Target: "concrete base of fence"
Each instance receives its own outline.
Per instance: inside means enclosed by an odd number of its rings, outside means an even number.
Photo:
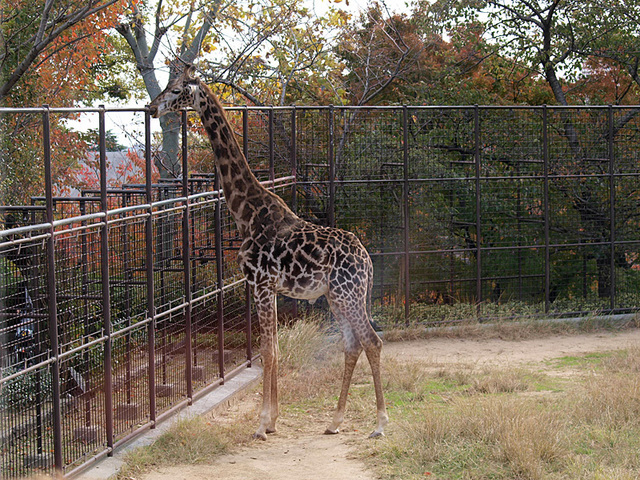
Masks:
[[[156,387],[156,393],[157,397],[170,397],[174,395],[175,391],[175,385],[173,384],[157,384]]]
[[[253,367],[243,369],[233,376],[226,378],[224,383],[199,399],[191,405],[158,425],[155,429],[146,431],[134,440],[117,448],[112,457],[102,457],[94,463],[86,465],[64,478],[86,480],[107,480],[116,476],[124,463],[124,457],[127,452],[153,443],[174,424],[181,419],[201,416],[216,410],[229,408],[241,394],[258,383],[262,376],[262,369],[254,364]]]
[[[85,443],[96,443],[98,440],[99,431],[98,427],[94,426],[85,426],[74,429],[73,434],[73,440]]]

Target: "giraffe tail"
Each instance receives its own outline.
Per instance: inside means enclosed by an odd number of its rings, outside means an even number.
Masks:
[[[372,316],[372,295],[374,279],[373,276],[373,266],[371,260],[369,260],[368,277],[367,295],[366,304],[366,309],[369,320],[371,322],[373,321]]]

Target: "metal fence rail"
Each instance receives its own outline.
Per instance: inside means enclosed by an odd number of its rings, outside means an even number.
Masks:
[[[240,240],[213,175],[184,176],[178,181],[151,184],[151,175],[146,175],[146,184],[109,188],[106,183],[105,110],[98,110],[100,177],[100,188],[74,197],[53,197],[50,116],[58,110],[40,109],[43,137],[44,196],[32,198],[32,205],[1,207],[4,230],[0,230],[0,286],[2,293],[0,304],[0,408],[1,478],[23,477],[39,470],[72,472],[82,468],[90,460],[109,454],[120,444],[223,382],[232,373],[251,364],[257,335],[252,330],[252,314],[244,282],[234,260]],[[279,192],[292,189],[293,176],[264,180],[264,185]],[[147,172],[151,172],[150,118],[144,111],[146,133],[145,156]],[[183,171],[189,171],[186,128],[183,132]]]
[[[407,107],[354,108],[327,107],[241,108],[228,110],[252,169],[305,219],[354,231],[368,248],[374,261],[374,312],[378,323],[419,322],[436,323],[501,317],[582,315],[598,311],[617,313],[636,312],[640,303],[640,121],[636,107]],[[51,117],[78,110],[41,108],[0,110],[0,120],[12,115],[35,115],[41,135],[41,161],[46,185],[29,205],[0,206],[0,408],[1,478],[15,478],[55,467],[68,473],[101,456],[221,382],[231,371],[250,365],[256,340],[248,294],[234,258],[241,242],[213,174],[213,159],[206,140],[189,131],[186,112],[182,119],[182,160],[185,173],[196,158],[202,172],[155,184],[148,173],[142,185],[107,186],[106,135],[109,115],[122,110],[85,109],[97,126],[100,186],[68,197],[55,196],[52,164],[65,154],[52,148]],[[137,117],[142,130],[142,153],[147,174],[153,161],[151,121],[144,108],[126,111]],[[292,302],[281,309],[295,314],[299,304]]]

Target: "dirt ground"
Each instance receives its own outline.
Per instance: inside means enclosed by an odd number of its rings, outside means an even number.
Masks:
[[[214,478],[234,480],[328,480],[372,480],[377,477],[350,453],[353,444],[368,441],[365,432],[344,432],[335,436],[321,435],[324,425],[317,425],[316,431],[303,430],[294,420],[283,418],[277,434],[270,436],[268,442],[253,442],[239,452],[223,456],[211,465],[186,465],[156,470],[142,478],[146,480],[202,480]],[[383,355],[405,362],[420,360],[428,365],[459,364],[492,364],[506,365],[533,364],[559,357],[620,349],[640,344],[640,330],[627,330],[619,332],[558,336],[517,341],[507,341],[498,339],[478,340],[450,339],[444,338],[384,344]],[[249,408],[253,408],[258,398],[248,397],[225,413],[223,421],[232,421],[234,415],[242,414]]]

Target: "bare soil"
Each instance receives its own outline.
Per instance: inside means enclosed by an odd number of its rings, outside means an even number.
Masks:
[[[325,425],[316,421],[312,423],[302,418],[283,416],[279,424],[279,432],[269,437],[268,442],[254,442],[234,453],[220,457],[211,465],[184,465],[156,470],[144,476],[144,480],[193,480],[217,478],[221,479],[266,480],[325,480],[329,478],[336,480],[373,480],[376,476],[366,469],[365,465],[351,454],[354,445],[369,441],[365,435],[369,432],[346,431],[334,436],[326,436],[321,434]],[[385,344],[383,356],[396,359],[399,363],[416,361],[435,367],[439,365],[482,365],[491,364],[502,365],[537,364],[556,358],[621,349],[640,344],[640,329],[622,331],[560,336],[514,341],[495,339],[476,339],[442,338]],[[232,422],[235,415],[246,415],[248,411],[255,411],[260,397],[256,395],[250,395],[216,420],[224,422]],[[330,416],[327,411],[327,422]]]

